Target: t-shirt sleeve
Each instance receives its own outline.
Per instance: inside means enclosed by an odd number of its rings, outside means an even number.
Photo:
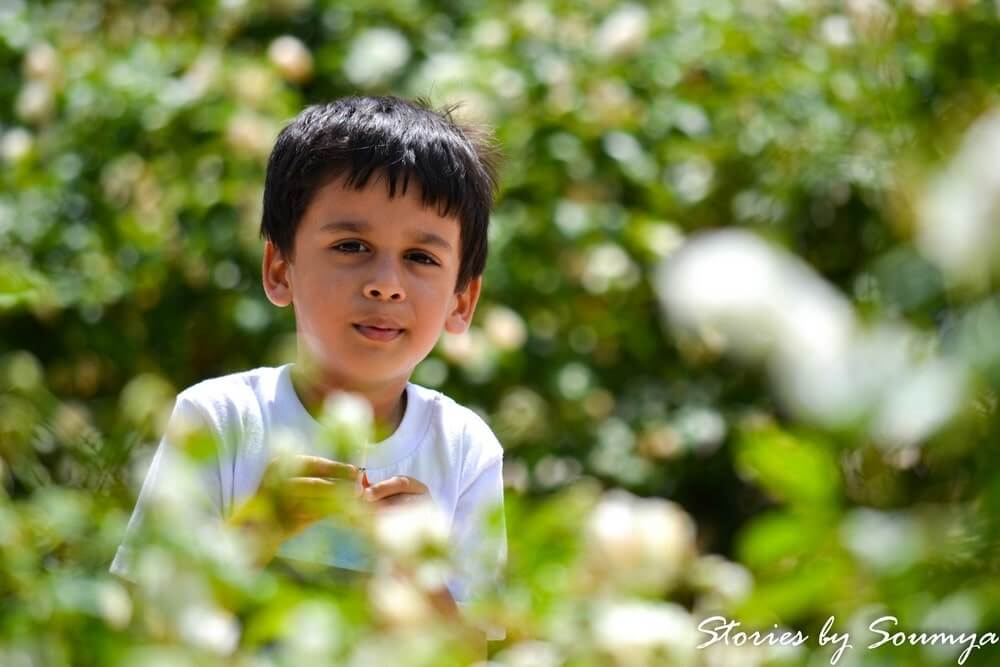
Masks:
[[[477,424],[467,430],[466,437],[471,439],[466,444],[475,454],[471,457],[476,461],[458,499],[452,526],[452,545],[456,572],[449,584],[449,590],[459,606],[465,606],[501,585],[507,554],[506,529],[503,510],[502,448],[490,429],[476,417]],[[506,637],[502,627],[484,628],[490,641]]]
[[[222,520],[221,501],[221,487],[217,457],[212,453],[211,444],[219,438],[210,421],[195,401],[181,393],[177,398],[164,434],[160,441],[145,478],[121,543],[110,566],[110,572],[128,580],[135,580],[136,555],[139,543],[151,526],[147,525],[153,515],[162,520],[186,522],[188,526]],[[187,451],[197,441],[199,445]]]

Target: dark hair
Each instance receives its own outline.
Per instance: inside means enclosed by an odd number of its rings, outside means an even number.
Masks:
[[[434,111],[422,98],[414,101],[388,96],[384,97],[345,97],[326,104],[308,106],[280,132],[268,161],[263,199],[263,209],[260,236],[274,243],[284,256],[292,258],[296,228],[316,191],[337,177],[344,176],[346,186],[363,189],[373,174],[384,176],[390,198],[405,193],[412,178],[419,185],[424,206],[435,206],[441,216],[456,216],[460,224],[460,263],[456,291],[462,291],[470,280],[484,273],[487,253],[487,228],[497,186],[495,150],[488,132],[458,125],[451,117],[454,107]]]

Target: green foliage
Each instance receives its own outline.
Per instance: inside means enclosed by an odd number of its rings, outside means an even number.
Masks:
[[[309,585],[291,573],[240,568],[179,527],[164,526],[147,555],[165,574],[129,589],[106,571],[176,392],[206,377],[294,359],[293,314],[271,306],[260,287],[260,201],[265,160],[278,130],[305,105],[356,92],[428,96],[437,106],[462,100],[457,117],[493,126],[505,159],[482,301],[468,339],[445,338],[413,378],[485,413],[504,445],[511,565],[508,589],[482,611],[509,629],[498,659],[510,664],[691,664],[709,659],[690,648],[696,619],[722,609],[762,626],[799,624],[815,633],[829,614],[863,627],[872,608],[897,613],[904,627],[953,623],[961,629],[995,628],[1000,464],[988,445],[998,436],[997,200],[994,172],[1000,22],[995,2],[699,2],[631,4],[531,1],[517,3],[255,1],[215,3],[9,2],[0,12],[0,259],[0,664],[301,664],[311,661],[461,663],[470,657],[452,626],[387,620],[368,584]],[[712,328],[672,337],[657,268],[698,231],[722,227],[748,229],[798,256],[849,304],[860,329],[906,325],[905,362],[942,360],[961,370],[951,405],[920,399],[944,381],[938,367],[918,365],[907,381],[870,391],[892,344],[849,371],[867,403],[842,424],[817,423],[788,406],[780,376],[727,354],[727,343]],[[955,655],[902,647],[865,653],[857,640],[852,655],[862,664],[953,664]],[[739,653],[737,664],[827,659],[812,642],[792,657]],[[663,498],[675,499],[697,521],[697,546],[687,543],[680,513]],[[649,579],[648,560],[684,565],[676,576]],[[648,507],[601,493],[618,486],[654,500]],[[836,395],[834,377],[814,377],[814,398]],[[965,664],[991,664],[997,654],[984,647]]]

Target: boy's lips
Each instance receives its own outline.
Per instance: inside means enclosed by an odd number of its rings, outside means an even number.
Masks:
[[[352,325],[356,330],[368,339],[380,341],[390,341],[402,334],[405,329],[399,325],[397,321],[387,318],[371,318],[357,322]]]

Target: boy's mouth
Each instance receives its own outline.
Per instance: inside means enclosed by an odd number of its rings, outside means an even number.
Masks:
[[[371,326],[359,324],[353,324],[353,327],[362,335],[369,339],[379,341],[389,341],[394,339],[403,333],[404,329]]]

